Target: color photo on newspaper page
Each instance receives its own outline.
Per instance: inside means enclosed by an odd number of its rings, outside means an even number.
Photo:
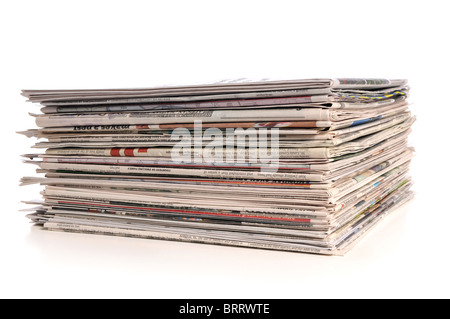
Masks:
[[[23,155],[25,162],[37,165],[36,176],[22,177],[21,185],[40,184],[44,187],[41,201],[25,201],[35,206],[33,213],[26,215],[36,224],[47,230],[136,237],[334,255],[343,255],[369,230],[387,215],[413,197],[409,165],[414,153],[407,140],[415,119],[408,107],[409,88],[405,79],[368,79],[342,78],[275,81],[232,81],[216,83],[133,89],[65,90],[23,90],[21,94],[41,108],[35,118],[37,127],[20,133],[37,140],[31,152]]]

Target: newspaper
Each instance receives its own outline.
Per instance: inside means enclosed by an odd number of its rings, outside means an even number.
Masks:
[[[214,84],[191,86],[170,86],[155,88],[133,89],[93,90],[22,90],[22,95],[28,97],[29,101],[40,102],[45,105],[51,105],[51,102],[59,101],[59,104],[68,105],[122,103],[157,102],[190,101],[224,99],[255,98],[281,96],[292,96],[306,94],[313,96],[316,92],[311,90],[318,89],[335,89],[337,93],[344,89],[347,91],[359,89],[370,95],[377,88],[384,89],[388,88],[393,92],[406,86],[407,80],[371,79],[309,79],[305,80],[269,81]]]
[[[228,110],[197,110],[175,111],[142,112],[96,113],[65,114],[51,115],[45,114],[36,116],[36,124],[41,127],[108,125],[133,125],[144,124],[192,123],[195,121],[201,121],[206,123],[223,122],[286,121],[299,121],[314,122],[305,127],[313,127],[315,121],[315,127],[330,127],[335,122],[349,120],[355,121],[375,117],[385,116],[405,111],[407,107],[405,102],[401,102],[379,108],[359,110],[346,110],[315,108],[289,108],[271,109],[267,108],[261,109],[256,112],[252,109]]]
[[[348,188],[342,193],[337,188],[329,190],[300,189],[282,190],[275,185],[261,189],[253,186],[236,189],[231,188],[226,185],[188,185],[177,183],[162,183],[157,180],[152,181],[111,179],[109,180],[93,178],[89,180],[77,178],[28,178],[22,182],[27,184],[34,183],[60,187],[46,190],[46,195],[65,194],[66,197],[74,197],[73,189],[84,188],[87,193],[91,193],[102,190],[132,195],[155,196],[159,198],[190,198],[201,203],[214,199],[214,203],[217,204],[232,199],[238,202],[248,201],[257,202],[257,206],[267,203],[293,204],[299,201],[305,205],[321,205],[329,211],[345,213],[347,208],[367,197],[371,198],[378,196],[378,192],[373,192],[375,189],[380,192],[385,190],[386,185],[390,183],[399,183],[408,179],[406,175],[408,164],[400,164],[377,175],[374,169],[370,170],[374,176],[366,176],[371,178],[356,192]],[[310,212],[309,219],[314,215],[318,218],[327,217],[319,207],[313,206],[314,213]],[[298,214],[298,212],[285,210],[282,214]],[[138,197],[128,197],[127,201],[138,200]],[[79,200],[82,193],[77,191],[76,195]],[[251,212],[259,212],[254,207]],[[334,212],[333,219],[339,216]],[[277,208],[278,213],[283,212]],[[160,190],[165,190],[162,195]],[[116,195],[118,200],[121,195]],[[350,178],[362,175],[362,173]]]
[[[314,235],[331,233],[355,217],[355,213],[361,212],[361,208],[368,207],[394,190],[403,187],[409,187],[410,183],[409,179],[403,175],[392,179],[388,182],[395,185],[394,189],[388,187],[388,183],[377,186],[376,191],[365,190],[364,194],[360,196],[358,200],[346,201],[346,206],[336,212],[324,209],[314,205],[289,205],[288,198],[282,198],[286,201],[284,205],[274,207],[272,198],[254,198],[243,195],[243,199],[237,201],[232,195],[226,194],[228,201],[232,200],[234,205],[224,209],[222,202],[225,198],[213,193],[206,195],[218,198],[220,201],[212,201],[198,195],[187,206],[182,206],[183,195],[157,196],[150,194],[148,198],[134,194],[125,199],[127,192],[116,190],[111,191],[121,200],[109,199],[107,194],[112,194],[106,189],[90,189],[91,195],[84,191],[77,188],[47,186],[45,192],[45,204],[51,205],[50,212],[56,209],[88,209],[92,212],[97,206],[111,214],[120,214],[143,218],[150,218],[171,219],[177,216],[185,216],[199,218],[206,218],[205,222],[211,222],[232,221],[249,225],[255,225],[259,223],[269,223],[272,228],[293,229],[307,229],[314,230]],[[164,203],[164,209],[158,208]],[[142,192],[146,196],[149,192]],[[252,209],[246,208],[250,204]]]
[[[342,129],[331,131],[315,132],[318,134],[303,134],[303,130],[281,129],[278,133],[278,138],[281,145],[290,145],[298,147],[314,147],[338,145],[375,132],[391,127],[404,121],[410,117],[409,111],[392,117],[388,117],[375,121],[371,121],[367,123]],[[94,135],[85,133],[73,134],[42,134],[38,137],[46,138],[48,142],[37,142],[35,146],[39,148],[72,147],[77,145],[84,146],[105,144],[107,146],[129,146],[135,143],[141,143],[148,147],[155,146],[172,146],[179,143],[172,138],[172,132],[154,132],[145,134],[103,134],[99,133]],[[245,135],[247,132],[242,130],[235,133],[237,135],[241,134]],[[222,134],[225,135],[227,131],[222,129]],[[270,137],[271,132],[267,131]],[[249,139],[247,135],[246,142]]]
[[[194,242],[209,243],[270,249],[307,252],[326,254],[342,254],[346,252],[348,247],[366,231],[368,227],[373,225],[392,209],[410,199],[411,193],[406,189],[397,190],[380,199],[377,204],[363,210],[359,216],[346,224],[337,231],[322,238],[307,237],[305,233],[297,230],[294,236],[292,233],[282,234],[266,234],[264,229],[259,228],[257,233],[248,230],[255,230],[244,224],[230,231],[228,227],[221,230],[219,224],[215,224],[213,229],[196,228],[193,222],[176,225],[166,221],[156,220],[150,223],[128,218],[123,221],[115,222],[114,219],[118,218],[123,219],[124,217],[114,217],[119,215],[111,215],[107,217],[90,215],[85,218],[72,212],[53,212],[49,215],[36,213],[30,216],[36,222],[42,223],[45,228],[56,230],[78,231],[149,238],[170,239]],[[244,232],[240,227],[246,227]]]
[[[407,135],[415,118],[411,118],[406,121],[400,123],[382,131],[365,136],[337,145],[329,147],[299,147],[294,144],[289,147],[281,147],[273,151],[268,158],[277,156],[280,159],[307,158],[322,159],[338,157],[351,153],[358,152],[371,147],[389,138],[402,134]],[[108,142],[103,144],[95,142],[83,143],[64,143],[63,145],[59,143],[44,143],[37,143],[35,147],[47,147],[46,154],[53,155],[84,155],[146,157],[155,157],[172,158],[173,147],[148,147],[148,144],[136,142]],[[225,162],[227,158],[240,159],[238,158],[249,159],[251,151],[247,148],[243,149],[230,148],[226,148],[222,150],[221,162]],[[193,148],[190,159],[197,157],[202,158],[203,154],[203,149],[197,150]],[[257,150],[257,155],[261,158],[268,157]],[[113,146],[113,148],[106,148],[106,146]],[[210,152],[215,155],[214,150]],[[126,148],[121,148],[124,146],[129,146]]]
[[[29,114],[35,117],[37,127],[19,133],[37,140],[33,147],[35,153],[23,154],[23,162],[35,165],[38,176],[22,177],[21,185],[42,184],[42,200],[25,202],[34,206],[28,216],[32,222],[49,230],[162,239],[331,255],[345,254],[373,227],[396,208],[412,199],[412,179],[409,174],[410,163],[414,155],[414,149],[408,145],[408,137],[415,119],[409,110],[407,79],[364,79],[340,78],[335,79],[275,80],[241,80],[202,84],[120,89],[69,90],[23,90],[21,94],[40,107],[40,114]]]
[[[324,175],[312,173],[308,174],[295,173],[291,172],[266,173],[258,171],[227,171],[206,169],[168,168],[104,165],[79,164],[57,163],[40,163],[41,169],[52,171],[71,171],[101,174],[132,175],[159,176],[202,176],[205,178],[228,178],[250,180],[270,180],[287,181],[324,182]],[[316,186],[328,189],[328,194],[341,194],[344,192],[349,192],[364,185],[385,172],[409,161],[412,157],[411,150],[406,150],[399,154],[394,153],[380,158],[377,162],[371,161],[367,165],[361,164],[358,170],[344,171],[337,174],[326,182]],[[383,159],[383,163],[378,161]]]
[[[182,128],[193,129],[196,124],[192,123],[150,124],[146,124],[130,125],[131,124],[111,125],[86,125],[70,126],[48,127],[43,127],[39,129],[32,129],[27,131],[19,132],[29,137],[43,137],[48,134],[65,133],[80,133],[82,132],[91,134],[104,133],[142,134],[160,131],[171,131],[178,128]],[[272,121],[266,122],[220,122],[219,123],[211,122],[202,123],[204,128],[218,128],[222,129],[231,128],[270,128],[291,129],[296,128],[299,134],[316,134],[324,128],[317,130],[316,127],[318,127],[316,121]],[[341,128],[344,127],[353,126],[379,119],[379,117],[366,118],[355,121],[341,121],[338,126],[334,123],[330,123],[330,129],[337,127]],[[391,115],[399,114],[403,109],[395,110]]]
[[[351,108],[355,109],[366,108],[371,108],[384,106],[405,100],[405,96],[400,95],[393,98],[385,99],[378,101],[377,100],[364,103],[351,103],[331,101],[324,103],[323,102],[329,100],[328,96],[320,95],[315,95],[311,96],[282,97],[274,98],[255,98],[224,100],[220,100],[193,102],[152,103],[140,104],[136,103],[132,104],[114,104],[83,106],[47,106],[40,109],[42,113],[48,114],[53,113],[94,113],[134,111],[180,110],[191,110],[202,109],[206,110],[221,109],[252,108],[274,107],[283,108],[295,106],[302,107]],[[319,89],[315,92],[326,93],[330,93],[328,89]]]
[[[331,174],[331,171],[346,168],[352,168],[355,164],[372,159],[378,156],[404,149],[406,144],[406,136],[389,139],[366,150],[352,154],[349,156],[339,157],[335,159],[320,160],[318,159],[311,160],[293,159],[279,160],[279,170],[323,171]],[[165,166],[170,167],[174,166],[181,167],[208,167],[212,165],[208,163],[201,163],[193,161],[189,162],[177,162],[172,160],[155,157],[100,156],[78,155],[60,155],[38,154],[25,154],[24,157],[28,157],[34,163],[38,163],[41,158],[43,162],[66,163],[93,164],[133,165],[150,166]],[[233,167],[243,169],[258,169],[262,164],[256,163],[235,162],[237,163],[215,163],[214,166],[219,168],[224,167],[228,168]],[[125,155],[125,150],[118,149],[117,153]],[[106,154],[111,156],[111,150]]]

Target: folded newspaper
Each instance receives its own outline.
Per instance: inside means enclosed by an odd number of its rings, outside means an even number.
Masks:
[[[183,241],[333,255],[342,255],[385,216],[412,198],[409,164],[414,152],[407,141],[414,119],[408,108],[409,87],[404,79],[380,79],[344,78],[273,81],[233,81],[205,84],[132,89],[64,90],[23,90],[22,94],[31,102],[39,104],[41,113],[35,115],[37,127],[20,133],[37,139],[34,153],[24,155],[24,162],[36,164],[38,176],[22,178],[22,185],[39,183],[44,186],[42,201],[26,201],[35,206],[27,216],[36,224],[47,230],[53,230]]]

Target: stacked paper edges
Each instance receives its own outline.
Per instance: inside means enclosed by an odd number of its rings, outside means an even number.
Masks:
[[[22,185],[37,183],[45,185],[42,202],[27,201],[38,206],[27,217],[45,229],[195,242],[324,254],[345,254],[363,234],[394,209],[413,198],[408,170],[413,151],[406,143],[414,119],[408,109],[407,97],[409,90],[406,80],[370,79],[312,79],[280,81],[235,82],[137,89],[81,90],[24,90],[23,94],[32,102],[40,102],[42,114],[35,115],[38,128],[20,133],[40,139],[33,148],[44,149],[45,153],[25,155],[27,162],[34,163],[45,177],[23,177]]]

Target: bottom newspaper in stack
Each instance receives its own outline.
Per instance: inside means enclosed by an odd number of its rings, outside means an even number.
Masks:
[[[67,126],[58,123],[59,115],[50,116],[52,127],[24,132],[29,136],[47,138],[48,142],[38,142],[35,147],[47,149],[44,154],[27,154],[27,161],[39,165],[38,171],[46,177],[23,177],[22,185],[38,183],[46,186],[42,193],[45,201],[27,202],[40,205],[28,217],[35,223],[49,230],[55,230],[183,241],[334,255],[343,254],[351,248],[364,233],[395,208],[412,198],[411,181],[407,171],[414,151],[406,143],[414,119],[407,109],[406,103],[401,100],[393,100],[385,116],[367,113],[368,104],[358,106],[363,111],[345,111],[356,119],[330,124],[328,128],[305,127],[305,122],[287,122],[251,123],[247,121],[228,123],[206,123],[199,133],[204,137],[210,127],[216,135],[230,132],[229,128],[264,127],[282,127],[277,131],[264,132],[266,139],[277,143],[276,148],[262,150],[260,140],[256,152],[262,162],[249,161],[251,149],[233,144],[247,131],[235,129],[227,138],[233,146],[216,155],[217,148],[209,149],[209,155],[224,161],[205,161],[205,145],[195,148],[196,124],[180,123],[157,125],[113,125],[93,126],[97,122],[88,122],[89,126]],[[182,150],[174,158],[174,151],[180,142],[174,142],[172,137],[178,127],[183,129],[178,132],[193,136],[193,152],[184,160]],[[131,113],[137,118],[162,114],[151,113]],[[244,146],[250,146],[252,137],[245,134]],[[289,120],[289,113],[281,110],[279,118]],[[200,161],[193,161],[191,155],[199,155]],[[251,111],[255,114],[264,112],[256,109]],[[88,109],[80,106],[81,112]]]

